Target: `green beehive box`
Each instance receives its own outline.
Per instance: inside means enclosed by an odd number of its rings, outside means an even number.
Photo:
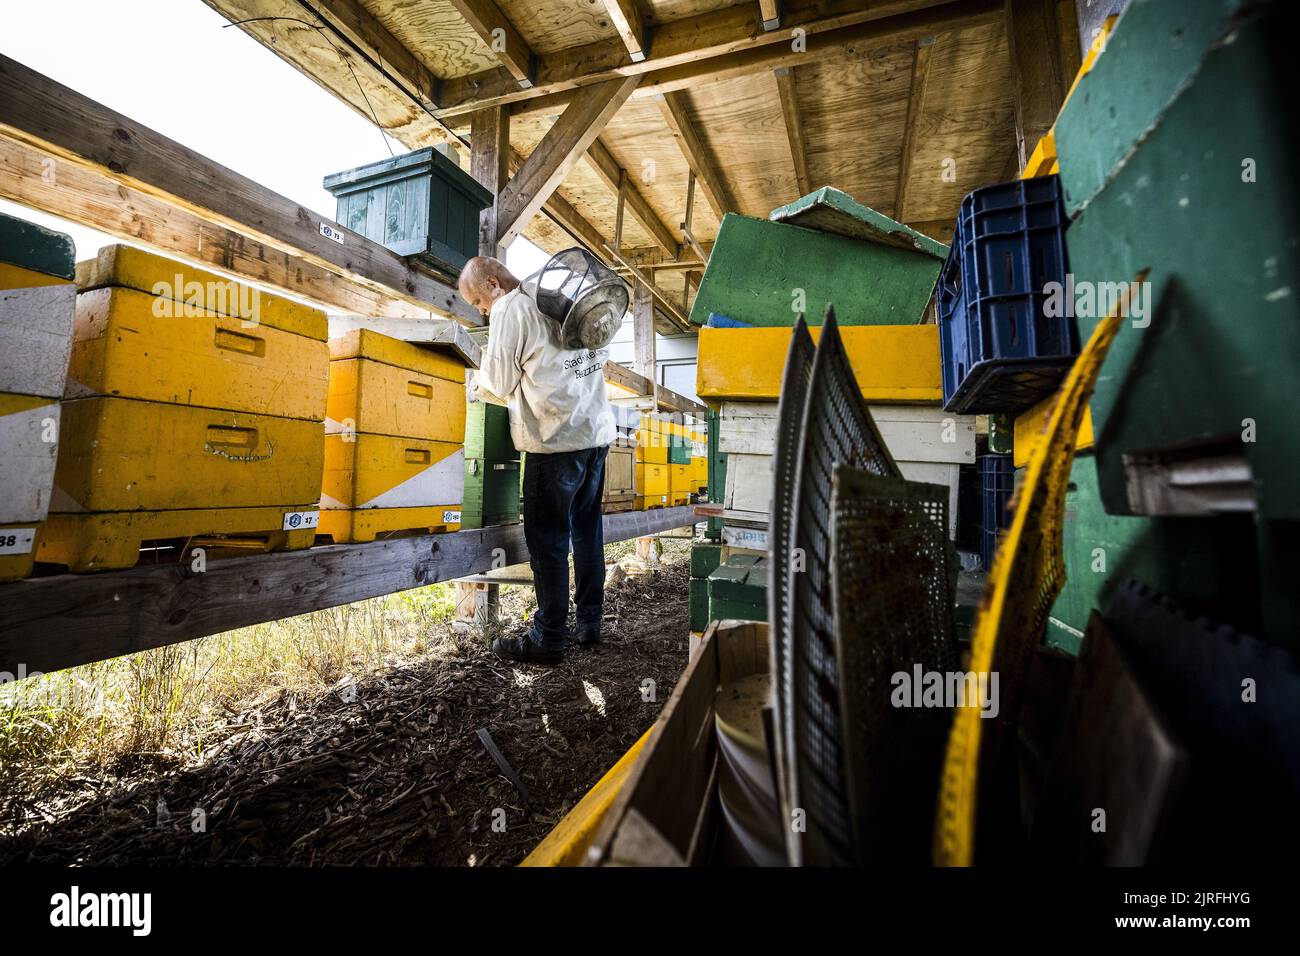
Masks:
[[[767,617],[767,560],[751,555],[734,555],[708,576],[708,620],[736,619],[758,621],[765,621]]]
[[[427,148],[327,176],[323,186],[336,197],[336,219],[341,225],[382,244],[402,256],[416,256],[439,271],[456,277],[467,260],[478,253],[480,212],[492,204],[492,194],[448,158],[433,148]]]
[[[508,410],[503,406],[481,402],[472,402],[467,405],[465,439],[465,454],[467,458],[483,458],[493,461],[519,461],[520,454],[515,447],[511,437]]]
[[[1200,447],[1244,454],[1250,466],[1258,510],[1265,519],[1300,520],[1300,433],[1294,428],[1300,385],[1294,366],[1300,351],[1300,270],[1294,250],[1300,241],[1300,204],[1292,169],[1297,132],[1285,78],[1290,53],[1280,15],[1230,18],[1243,4],[1224,1],[1195,4],[1150,0],[1130,5],[1094,69],[1081,81],[1055,127],[1062,179],[1076,216],[1067,235],[1076,291],[1115,288],[1148,267],[1150,295],[1140,301],[1144,314],[1123,320],[1091,399],[1101,500],[1111,513],[1130,514],[1124,455]],[[1085,340],[1099,321],[1095,300],[1091,312],[1078,317],[1080,337]]]
[[[721,564],[721,546],[717,544],[694,544],[691,549],[691,569],[690,573],[692,578],[707,578]]]
[[[703,326],[712,312],[756,326],[792,326],[802,311],[812,325],[820,323],[828,302],[835,304],[837,321],[842,325],[905,325],[920,322],[944,260],[931,252],[728,213],[724,218],[690,314],[690,322]]]
[[[494,462],[477,458],[466,458],[465,463],[465,477],[461,527],[467,529],[479,528],[518,522],[520,515],[520,462]]]
[[[694,631],[704,631],[709,623],[709,606],[708,581],[703,578],[692,578],[689,582],[689,630]]]
[[[53,277],[72,281],[75,276],[75,250],[72,237],[11,216],[0,214],[0,262]]]
[[[1046,638],[1048,645],[1077,654],[1092,609],[1107,613],[1113,594],[1130,578],[1172,597],[1184,607],[1251,632],[1257,631],[1259,590],[1253,524],[1247,515],[1224,518],[1153,518],[1106,514],[1098,493],[1096,463],[1093,455],[1079,455],[1073,465],[1065,505],[1062,545],[1067,581],[1050,612]]]

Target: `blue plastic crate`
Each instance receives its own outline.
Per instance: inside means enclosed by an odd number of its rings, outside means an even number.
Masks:
[[[1064,282],[1069,268],[1065,239],[1066,220],[1059,177],[1054,175],[990,186],[970,192],[963,200],[950,252],[940,276],[937,292],[945,410],[962,413],[999,413],[1026,410],[1056,390],[1080,349],[1074,317],[1045,315],[1048,282]]]
[[[1012,515],[1008,507],[1014,492],[1015,474],[1013,456],[1004,454],[987,454],[978,459],[981,483],[982,511],[982,531],[981,556],[986,570],[990,568],[998,537],[1010,524]]]

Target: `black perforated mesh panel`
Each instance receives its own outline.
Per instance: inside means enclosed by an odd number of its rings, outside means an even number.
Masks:
[[[919,698],[929,674],[939,674],[945,684],[959,663],[952,627],[958,561],[948,538],[948,489],[943,486],[885,478],[845,466],[836,466],[832,478],[830,547],[835,660],[837,664],[841,755],[854,862],[862,864],[905,863],[924,865],[929,860],[934,812],[951,713],[944,696],[938,701]],[[895,673],[908,675],[898,686],[903,706],[895,706]]]
[[[785,627],[781,697],[784,722],[783,745],[791,806],[806,814],[806,830],[791,834],[791,862],[809,865],[853,862],[851,829],[846,801],[846,785],[839,753],[841,737],[829,557],[832,469],[842,463],[877,475],[902,479],[897,467],[886,449],[858,387],[842,345],[832,308],[828,310],[812,366],[803,416],[794,447],[778,445],[776,457],[793,457],[796,475],[791,537],[794,547],[787,576],[790,601]]]

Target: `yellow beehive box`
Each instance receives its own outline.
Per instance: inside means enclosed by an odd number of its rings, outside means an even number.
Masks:
[[[197,267],[128,246],[114,245],[101,249],[96,258],[78,263],[76,269],[77,285],[83,292],[109,287],[132,289],[165,300],[170,306],[159,304],[159,311],[183,314],[187,311],[210,312],[239,319],[251,326],[266,326],[324,342],[328,337],[328,321],[322,311],[255,288]]]
[[[231,508],[295,505],[318,500],[324,456],[323,422],[116,398],[99,397],[64,401],[52,511],[64,513]]]
[[[670,473],[669,481],[670,499],[674,504],[681,504],[688,503],[690,495],[697,487],[692,475],[692,466],[688,464],[670,464],[668,468]]]
[[[660,504],[667,504],[670,491],[670,473],[668,464],[642,462],[637,462],[635,466],[635,491],[639,507],[650,507]]]
[[[461,519],[460,505],[443,507],[381,508],[354,510],[321,510],[318,534],[330,538],[335,544],[367,542],[385,538],[459,531]]]
[[[694,456],[691,462],[691,470],[692,478],[697,489],[702,489],[707,485],[708,477],[708,459],[704,456]]]
[[[321,510],[437,508],[459,510],[464,496],[464,449],[459,444],[362,433],[354,435],[338,434],[326,437],[324,478],[320,496]],[[419,527],[427,522],[418,521],[411,527]],[[439,521],[432,524],[460,523]]]
[[[466,418],[465,366],[454,358],[367,330],[355,330],[345,336],[331,340],[329,394],[326,423],[328,434],[354,432],[389,435],[463,444]]]
[[[256,325],[191,304],[179,309],[174,301],[128,288],[106,287],[84,292],[77,297],[76,326],[65,395],[70,398],[104,395],[319,421],[324,419],[329,365],[327,344],[300,331],[283,330],[265,322]],[[298,329],[310,326],[310,322],[297,322]]]
[[[839,331],[861,392],[868,401],[879,403],[937,403],[943,401],[937,325],[909,325],[905,326],[840,326]],[[697,395],[709,401],[734,400],[777,400],[790,340],[794,330],[787,328],[706,328],[700,328],[697,376]],[[815,341],[819,339],[821,327],[809,329]]]
[[[51,514],[38,538],[38,560],[68,567],[73,573],[130,568],[138,562],[141,546],[147,542],[183,542],[187,547],[202,548],[209,553],[297,550],[312,546],[315,536],[315,503],[303,502],[295,506],[248,508],[220,508],[80,514]]]

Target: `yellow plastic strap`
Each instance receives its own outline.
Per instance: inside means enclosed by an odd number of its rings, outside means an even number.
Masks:
[[[999,675],[1001,719],[1014,720],[1015,698],[1038,636],[1043,633],[1049,612],[1065,581],[1062,540],[1065,498],[1080,425],[1100,369],[1127,309],[1129,286],[1113,313],[1099,322],[1063,384],[1013,500],[1014,519],[995,552],[973,631],[970,669],[983,685],[995,671]],[[982,712],[975,681],[967,681],[968,698],[956,709],[948,743],[940,790],[934,842],[934,858],[937,865],[966,866],[973,863],[977,784],[981,754]],[[1136,279],[1137,284],[1146,281],[1146,269]]]

